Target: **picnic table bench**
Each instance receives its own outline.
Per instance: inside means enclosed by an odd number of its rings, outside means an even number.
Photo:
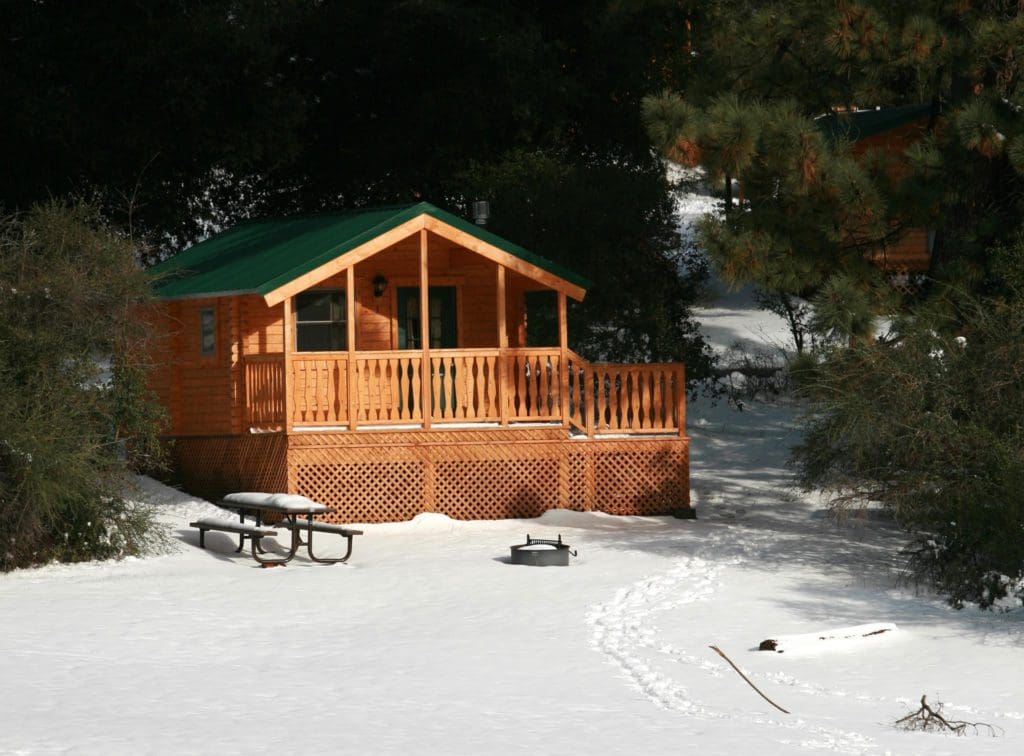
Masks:
[[[300,531],[307,530],[307,553],[312,561],[320,562],[345,561],[350,557],[353,546],[353,536],[361,535],[364,531],[347,528],[343,526],[320,522],[311,519],[295,518],[293,522],[283,521],[283,527],[296,528]],[[324,560],[315,556],[312,549],[312,532],[318,532],[334,534],[346,538],[347,548],[346,555],[339,560]]]
[[[204,547],[204,535],[209,529],[239,534],[239,546],[236,552],[242,551],[246,540],[250,540],[252,557],[263,566],[284,565],[293,559],[300,546],[304,546],[311,561],[327,564],[346,562],[351,556],[354,535],[362,535],[361,531],[315,520],[315,515],[327,513],[328,507],[300,495],[257,492],[240,492],[227,495],[214,504],[222,508],[238,512],[240,520],[236,523],[215,518],[203,518],[189,525],[200,529],[200,546]],[[261,538],[278,535],[276,531],[265,528],[262,523],[268,518],[281,518],[271,526],[288,530],[291,535],[289,549],[283,557],[270,557],[260,545]],[[328,558],[316,556],[313,547],[313,533],[335,534],[346,539],[346,552],[342,557]],[[254,518],[255,524],[245,523],[246,516]]]
[[[272,530],[243,522],[236,523],[213,517],[205,517],[193,522],[189,526],[199,529],[199,544],[201,548],[205,548],[205,533],[210,530],[226,532],[238,534],[240,538],[239,552],[247,539],[251,541],[253,550],[258,549],[258,541],[264,537],[272,537],[277,536],[277,531]]]

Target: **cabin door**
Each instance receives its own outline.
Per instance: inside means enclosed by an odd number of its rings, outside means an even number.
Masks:
[[[454,286],[429,287],[429,329],[430,349],[457,348],[456,290]],[[421,339],[419,287],[397,287],[398,334],[398,349],[422,349]]]
[[[431,349],[448,349],[457,348],[456,290],[454,286],[429,287],[428,311],[430,320],[428,330]],[[398,307],[398,349],[421,349],[420,291],[418,287],[399,287],[397,291]],[[448,359],[432,359],[429,370],[431,390],[431,412],[436,417],[449,417],[457,405],[455,378],[456,365]]]

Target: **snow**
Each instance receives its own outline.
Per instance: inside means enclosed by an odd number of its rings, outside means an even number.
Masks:
[[[695,308],[695,314],[701,322],[703,337],[720,354],[724,355],[734,349],[773,354],[792,349],[792,338],[785,319],[767,312],[758,312],[754,300],[754,288],[750,285],[733,289],[712,275],[710,298],[711,302],[703,307]],[[680,191],[674,194],[675,214],[684,251],[696,245],[696,224],[703,215],[720,213],[722,203],[701,191]],[[675,182],[700,180],[700,172],[669,164],[667,168],[669,180]]]
[[[695,308],[694,313],[701,323],[701,333],[716,352],[727,357],[732,350],[744,351],[752,354],[775,354],[794,351],[792,337],[787,323],[784,318],[765,311],[758,311],[754,299],[754,288],[748,285],[731,291],[720,281],[713,278],[711,285],[715,293],[712,305]],[[757,317],[751,317],[752,312],[756,312]]]
[[[798,434],[794,404],[747,403],[744,412],[700,399],[689,406],[695,520],[552,511],[535,520],[464,522],[429,513],[404,523],[361,524],[350,563],[321,566],[299,557],[285,568],[262,570],[229,534],[208,532],[205,552],[189,522],[221,512],[212,505],[142,477],[138,496],[154,504],[174,543],[168,553],[118,562],[52,566],[0,575],[0,605],[4,616],[0,660],[0,754],[334,752],[347,748],[370,754],[506,754],[528,752],[703,754],[1018,754],[1024,733],[1024,612],[954,611],[924,588],[901,581],[900,534],[881,517],[830,519],[818,497],[793,490],[785,459]],[[953,718],[996,724],[1002,736],[902,732],[892,724],[917,707],[923,693]],[[776,328],[766,315],[740,303],[701,311],[707,329],[728,328],[757,342]],[[513,566],[508,549],[525,537],[558,538],[579,552],[566,567]],[[899,630],[850,642],[800,640],[865,624]],[[792,713],[783,715],[755,693],[710,647],[718,646],[765,695]],[[789,638],[788,653],[758,652],[762,639]]]

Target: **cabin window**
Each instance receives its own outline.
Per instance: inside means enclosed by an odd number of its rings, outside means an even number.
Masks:
[[[295,296],[296,319],[296,351],[338,351],[347,349],[346,302],[345,292],[341,290],[316,290],[302,293]]]
[[[215,310],[212,308],[204,308],[200,310],[200,350],[202,355],[214,355],[216,348],[216,323]]]

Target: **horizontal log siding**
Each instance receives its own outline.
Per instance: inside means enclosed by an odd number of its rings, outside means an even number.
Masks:
[[[172,302],[157,302],[141,312],[140,316],[151,326],[152,338],[149,344],[149,357],[154,368],[148,375],[148,384],[159,402],[167,410],[169,421],[175,417],[177,408],[173,398],[175,381],[174,370],[174,335],[178,330],[175,318],[172,315]]]
[[[926,134],[928,118],[921,119],[856,141],[853,146],[853,154],[858,157],[870,152],[876,154],[884,153],[887,160],[885,170],[891,180],[895,182],[905,177],[911,170],[905,156],[906,149],[919,142]],[[885,250],[871,254],[870,259],[886,272],[922,272],[928,270],[930,262],[927,228],[921,227],[907,230]]]
[[[428,371],[421,363],[421,353],[395,351],[397,287],[417,285],[419,278],[418,240],[404,241],[355,267],[356,328],[355,364],[349,365],[347,353],[296,353],[284,362],[283,303],[269,308],[258,295],[175,301],[164,305],[170,338],[155,354],[166,367],[154,381],[155,390],[170,411],[174,435],[238,433],[251,427],[269,431],[285,425],[284,384],[292,386],[292,423],[303,426],[348,426],[351,418],[359,424],[419,424],[428,419],[438,422],[563,422],[587,433],[682,433],[681,366],[594,366],[572,354],[566,366],[558,349],[525,349],[525,292],[533,284],[512,271],[507,274],[507,320],[510,350],[499,359],[495,263],[429,234],[429,284],[457,287],[459,349],[432,350]],[[217,309],[217,350],[212,356],[199,353],[199,316],[204,307]],[[389,279],[384,296],[374,298],[371,281],[379,274]],[[346,288],[346,275],[340,274],[323,282],[318,288]],[[506,376],[503,391],[497,385],[498,374]],[[424,409],[424,391],[434,400]],[[348,383],[355,380],[353,396],[349,398]]]
[[[171,419],[171,430],[176,435],[219,434],[237,432],[240,416],[237,376],[233,371],[233,360],[237,361],[237,351],[233,350],[232,337],[238,333],[233,321],[238,315],[229,297],[177,301],[169,304],[167,324],[169,330],[171,350],[162,352],[162,359],[169,359],[171,364],[163,363],[158,369],[169,373],[171,382],[168,408]],[[202,355],[200,344],[200,312],[207,308],[214,308],[216,323],[216,345],[213,355]]]
[[[858,139],[853,145],[852,150],[853,155],[859,157],[868,152],[884,151],[892,156],[893,169],[900,175],[904,175],[907,170],[904,154],[906,149],[921,140],[927,134],[928,117],[896,127],[871,136]],[[896,168],[895,165],[902,165],[902,168]]]
[[[396,245],[356,267],[356,348],[361,351],[384,351],[397,349],[397,288],[419,286],[419,249],[417,240]],[[493,263],[431,234],[429,238],[429,274],[431,286],[457,286],[457,325],[459,345],[464,348],[479,348],[494,347],[497,341],[497,322],[494,304],[496,293]],[[315,288],[345,289],[345,277],[343,273],[325,280]],[[373,297],[372,279],[381,274],[388,280],[388,286],[382,297]],[[510,322],[516,323],[522,320],[523,305],[521,291],[518,300],[514,300],[510,306],[518,319]]]
[[[903,232],[895,242],[883,251],[872,253],[871,258],[879,267],[888,272],[922,272],[928,270],[930,262],[929,239],[927,228],[911,228]]]
[[[261,296],[247,295],[241,298],[241,322],[242,350],[244,355],[280,353],[284,350],[282,325],[283,313],[283,303],[269,308]]]
[[[356,286],[356,349],[364,351],[378,351],[392,349],[392,320],[394,316],[394,303],[390,287],[379,297],[374,297],[372,280],[378,273],[374,272],[370,275],[364,275],[362,271],[377,271],[368,265],[357,267],[355,280]],[[345,287],[343,280],[339,288]]]
[[[497,318],[495,303],[497,294],[494,264],[476,255],[460,249],[456,249],[450,252],[451,269],[457,271],[463,277],[463,283],[458,292],[459,308],[459,346],[463,348],[494,348],[497,344]],[[431,258],[431,278],[449,275],[451,271],[438,267]]]

